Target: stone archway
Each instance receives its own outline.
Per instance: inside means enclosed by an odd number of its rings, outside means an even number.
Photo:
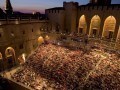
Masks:
[[[89,36],[96,37],[99,35],[100,27],[101,20],[99,16],[98,15],[94,15],[96,16],[93,16],[93,19],[92,17],[90,27]]]
[[[103,37],[107,39],[112,39],[113,37],[114,31],[115,33],[116,20],[114,16],[108,16],[105,21],[104,24],[102,36]]]
[[[12,68],[16,63],[16,58],[14,49],[12,47],[8,47],[5,51],[5,55],[7,60],[7,64],[8,68]]]
[[[86,34],[87,26],[86,19],[85,15],[82,15],[79,20],[78,33],[79,34]]]

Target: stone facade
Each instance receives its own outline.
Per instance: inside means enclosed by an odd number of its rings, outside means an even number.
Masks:
[[[60,32],[68,32],[72,33],[75,32],[81,34],[87,34],[91,37],[95,36],[97,37],[115,39],[117,42],[120,37],[119,33],[120,31],[119,27],[120,25],[119,15],[120,8],[120,4],[110,4],[109,0],[108,3],[106,3],[107,5],[90,4],[84,5],[78,5],[78,3],[76,2],[65,2],[63,3],[63,7],[52,8],[50,9],[46,9],[46,14],[48,17],[51,23],[52,29],[57,24],[61,27]],[[61,13],[56,13],[58,11]],[[61,8],[63,9],[58,9]],[[52,24],[53,23],[55,24]]]
[[[13,59],[14,57],[15,63],[19,63],[18,59],[22,57],[24,57],[21,55],[24,55],[25,58],[27,56],[35,50],[38,45],[38,38],[42,35],[43,31],[48,30],[49,23],[48,20],[33,20],[29,21],[25,20],[24,22],[24,20],[18,21],[14,20],[11,20],[7,21],[0,21],[1,22],[0,29],[0,49],[1,55],[0,55],[2,60],[4,61],[5,65],[4,65],[5,67],[3,68],[7,68],[8,59],[12,58]],[[9,49],[10,53],[10,56],[8,53],[7,55]],[[13,52],[14,54],[14,55],[12,54]]]

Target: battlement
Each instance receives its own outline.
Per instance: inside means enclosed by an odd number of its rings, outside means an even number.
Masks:
[[[31,19],[33,20],[25,19],[20,20],[16,19],[8,19],[10,20],[5,21],[7,20],[0,20],[0,26],[10,24],[8,25],[13,24],[17,24],[15,25],[19,24],[23,24],[28,23],[26,24],[31,23],[41,23],[48,22],[48,20],[41,20]]]
[[[110,5],[83,5],[79,6],[79,10],[96,10],[100,11],[105,10],[120,10],[120,4],[112,4]]]
[[[79,5],[78,2],[74,2],[73,1],[69,2],[63,2],[63,7],[70,6],[78,6]]]
[[[100,5],[110,5],[111,4],[111,0],[90,0],[89,4],[95,5],[93,4]]]

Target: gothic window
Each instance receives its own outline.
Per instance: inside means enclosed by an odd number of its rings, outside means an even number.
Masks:
[[[23,44],[20,44],[19,47],[19,49],[23,49]]]
[[[11,35],[12,34],[15,32],[11,31]]]
[[[24,34],[25,34],[25,31],[21,32]]]
[[[34,32],[33,28],[32,31],[33,32]]]
[[[2,35],[0,32],[0,37],[1,39]]]

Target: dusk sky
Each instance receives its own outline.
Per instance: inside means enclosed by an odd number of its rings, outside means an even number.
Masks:
[[[72,1],[79,2],[79,5],[87,4],[89,1],[90,0],[11,0],[11,3],[14,11],[29,12],[37,11],[43,13],[44,13],[44,10],[48,8],[58,7],[62,7],[63,5],[63,1],[70,2],[68,1]],[[5,0],[0,0],[0,8],[2,8],[2,10],[5,6]],[[112,0],[112,3],[116,4],[120,4],[120,0]]]

